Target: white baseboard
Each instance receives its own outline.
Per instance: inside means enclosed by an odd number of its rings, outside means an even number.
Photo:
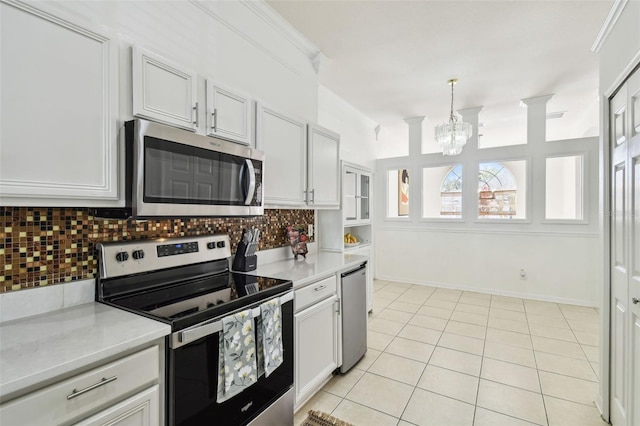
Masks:
[[[427,281],[421,280],[419,281],[403,279],[399,279],[396,277],[382,276],[378,275],[375,280],[384,281],[388,281],[401,282],[410,284],[431,286],[459,290],[513,297],[523,298],[548,302],[567,304],[598,308],[597,302],[579,299],[567,298],[536,294],[524,292],[507,291],[500,289],[495,289],[484,287],[467,286],[455,284]]]

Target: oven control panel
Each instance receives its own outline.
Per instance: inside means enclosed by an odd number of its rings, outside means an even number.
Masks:
[[[188,242],[184,243],[179,243],[160,245],[157,246],[157,253],[158,257],[161,257],[177,255],[188,253],[193,253],[199,251],[197,242]]]
[[[101,278],[108,278],[151,271],[171,267],[222,259],[231,258],[229,235],[206,235],[190,237],[167,238],[106,243],[99,243],[97,247],[99,260],[99,272]]]

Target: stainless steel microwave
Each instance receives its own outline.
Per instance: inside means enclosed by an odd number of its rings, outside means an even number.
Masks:
[[[126,191],[127,204],[133,217],[191,217],[214,216],[247,216],[263,214],[262,180],[264,164],[264,153],[246,146],[215,138],[199,135],[168,126],[139,119],[125,122]]]

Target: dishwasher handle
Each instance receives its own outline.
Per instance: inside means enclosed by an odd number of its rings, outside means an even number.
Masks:
[[[366,266],[367,262],[365,260],[360,266],[355,269],[351,270],[347,272],[341,273],[341,278],[344,278],[348,276],[356,273],[366,268]]]

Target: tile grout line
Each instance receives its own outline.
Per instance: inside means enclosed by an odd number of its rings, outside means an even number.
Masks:
[[[401,338],[424,344],[427,344],[434,347],[434,352],[436,347],[440,347],[468,354],[477,355],[476,353],[469,352],[465,350],[461,350],[453,348],[447,348],[443,346],[439,346],[443,333],[447,332],[446,330],[447,326],[451,323],[453,315],[457,312],[465,312],[457,309],[459,306],[461,297],[465,293],[462,292],[447,319],[446,320],[443,331],[441,330],[409,324],[409,323],[416,315],[420,315],[418,311],[412,312],[401,311],[393,308],[388,308],[389,304],[380,310],[388,309],[409,314],[411,315],[408,320],[404,322],[391,319],[379,318],[389,321],[401,324],[402,326],[401,330],[398,333],[391,335],[393,338],[402,337],[398,335],[405,329],[407,325],[411,325],[415,327],[424,328],[441,334],[435,343],[435,344],[423,341],[405,337]],[[540,370],[538,366],[535,348],[532,346],[531,350],[534,356],[534,363],[538,377],[539,383],[540,395],[542,396],[546,419],[548,423],[548,414],[546,409],[546,405],[544,401],[544,394],[542,391],[539,371],[547,371],[545,370]],[[524,313],[526,320],[526,322],[529,333],[523,333],[519,331],[497,328],[497,330],[502,330],[508,332],[523,334],[529,336],[530,342],[534,336],[531,332],[530,323],[528,315],[530,313],[525,309]],[[487,338],[488,328],[489,330],[488,322],[491,318],[491,306],[489,306],[489,311],[483,342],[481,358],[494,359],[485,355],[486,351]],[[567,322],[571,331],[573,336],[576,337],[576,342],[568,342],[568,341],[551,337],[539,336],[547,339],[579,344],[582,352],[588,362],[590,362],[584,350],[584,345],[578,341],[575,332],[568,322]],[[428,301],[442,300],[446,302],[451,302],[450,300],[444,299],[431,299],[435,291],[432,291],[427,299],[422,304],[418,305],[418,310],[423,307],[438,307],[424,304]],[[557,375],[587,382],[593,382],[583,378],[571,376],[564,374],[550,371],[550,373]],[[464,403],[469,404],[469,403],[450,396],[441,394],[430,390],[419,388],[431,393],[455,400]],[[549,354],[569,359],[583,361],[585,360],[559,354],[555,354],[551,352],[548,352]],[[463,374],[474,377],[476,376],[443,367],[437,366],[436,367],[461,374]],[[558,397],[553,397],[555,398],[569,402],[575,403],[589,407],[590,405]],[[412,287],[410,287],[398,294],[390,304],[395,301],[399,301],[398,299]],[[520,349],[527,349],[519,346],[501,342],[494,342],[496,343]],[[430,361],[433,355],[433,350],[423,369],[421,376],[424,374],[427,365],[431,365]],[[497,361],[505,362],[524,367],[530,367],[516,362],[506,361],[497,359]],[[451,333],[458,336],[479,339],[474,337],[449,331],[448,333]],[[401,355],[391,354],[397,356],[418,362],[424,362],[405,357]],[[516,321],[525,323],[525,321],[521,321],[510,318],[504,318],[504,320]],[[387,350],[390,345],[386,345],[382,352],[390,354]],[[418,387],[417,383],[414,387],[409,401]],[[518,419],[518,417],[511,416],[500,412],[499,414]],[[563,319],[567,320],[564,312],[560,309]],[[531,314],[540,315],[544,317],[549,317],[546,315],[532,312]],[[457,321],[467,324],[478,325],[471,322]],[[514,388],[525,390],[531,392],[531,390],[514,386]],[[477,409],[478,391],[477,391],[475,408]],[[476,311],[470,313],[477,315],[482,315]],[[512,386],[499,382],[494,382],[508,386]],[[483,379],[478,376],[478,383]],[[403,411],[403,415],[408,405],[408,402]],[[482,373],[482,368],[483,364],[482,362],[481,367],[480,376]],[[473,306],[486,307],[482,305],[475,305]],[[406,385],[408,383],[397,381]],[[474,409],[474,422],[475,420],[475,411]],[[544,350],[539,352],[547,353]],[[402,421],[401,416],[398,422]],[[389,377],[379,376],[389,379]],[[486,409],[490,412],[494,410]],[[412,304],[410,301],[405,303]],[[497,307],[493,309],[501,309]],[[439,317],[431,317],[436,319]],[[372,375],[376,373],[368,373]],[[591,367],[593,371],[593,366],[591,366]]]
[[[473,426],[475,423],[476,415],[478,408],[478,401],[480,389],[480,385],[482,376],[482,371],[484,363],[484,356],[486,345],[487,339],[488,325],[491,312],[491,302],[493,295],[489,299],[489,310],[487,318],[487,328],[485,331],[485,337],[483,343],[482,355],[479,374],[478,379],[478,384],[476,390],[476,396],[474,404],[474,411],[473,415],[472,424]]]
[[[408,406],[415,393],[418,388],[417,384],[420,382],[420,378],[424,375],[424,372],[431,359],[432,358],[435,351],[444,331],[442,331],[438,339],[438,340],[434,346],[434,350],[431,353],[423,369],[422,373],[419,378],[412,390],[408,400],[407,401],[399,418],[398,424],[401,420],[402,420]],[[429,296],[421,306],[426,306],[423,304],[432,297],[435,292],[435,291],[431,292]],[[417,314],[418,316],[417,311],[415,312],[411,318],[412,320]],[[447,319],[447,325],[448,323],[449,319],[448,321]],[[446,325],[445,323],[445,327],[446,329]]]
[[[599,372],[596,372],[589,358],[584,350],[582,343],[579,340],[564,313],[560,308],[561,314],[562,312],[563,317],[569,326],[572,334],[576,340],[580,347],[580,349],[585,357],[586,360],[589,365],[595,376],[599,381]],[[600,364],[600,360],[598,360],[598,365]]]
[[[533,339],[531,336],[530,338],[532,346],[532,350],[534,358],[534,362],[536,367],[536,374],[538,378],[538,383],[544,411],[547,425],[550,425],[549,419],[549,415],[547,409],[543,391],[542,386],[540,375],[540,369],[539,371],[537,360],[535,348],[533,344]],[[528,316],[527,318],[527,326],[530,331]],[[525,311],[525,317],[526,315],[526,305],[524,305]]]

